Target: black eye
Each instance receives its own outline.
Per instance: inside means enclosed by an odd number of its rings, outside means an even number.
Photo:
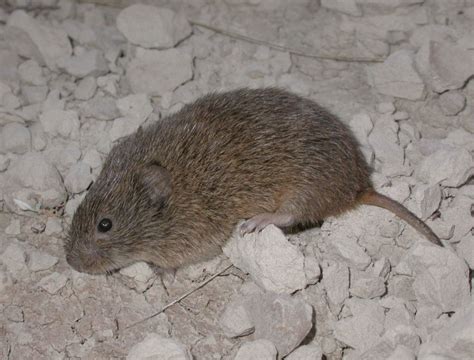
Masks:
[[[110,219],[106,218],[105,218],[101,220],[100,221],[98,225],[98,231],[101,232],[105,232],[109,231],[112,227],[112,222]]]

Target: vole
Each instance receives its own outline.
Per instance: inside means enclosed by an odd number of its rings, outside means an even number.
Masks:
[[[424,222],[399,203],[375,191],[370,179],[370,169],[353,134],[338,118],[313,101],[277,88],[244,89],[205,95],[177,112],[123,139],[113,147],[105,161],[102,171],[75,212],[65,246],[67,261],[76,270],[93,274],[107,273],[138,261],[145,261],[163,269],[173,269],[217,255],[240,219],[245,219],[240,228],[242,233],[258,231],[271,224],[284,228],[297,224],[311,224],[354,208],[362,204],[378,206],[389,210],[411,225],[433,243],[441,245],[440,240]]]

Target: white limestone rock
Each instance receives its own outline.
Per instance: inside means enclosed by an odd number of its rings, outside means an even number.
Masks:
[[[401,274],[415,276],[413,287],[419,307],[432,308],[440,313],[456,311],[470,303],[469,270],[465,262],[459,258],[449,249],[438,247],[426,242],[419,242],[401,259],[400,263],[396,266],[395,271]]]
[[[426,41],[419,50],[416,56],[416,64],[418,69],[423,76],[425,80],[435,92],[442,93],[448,90],[454,90],[463,87],[468,79],[474,74],[474,58],[470,52],[465,50],[458,46],[448,42]]]
[[[474,350],[474,338],[473,334],[474,324],[474,304],[471,299],[469,304],[463,309],[459,309],[448,321],[447,325],[442,328],[428,341],[421,345],[418,355],[418,360],[445,359],[467,359],[471,358]]]
[[[23,247],[17,242],[13,242],[8,245],[0,257],[0,261],[6,268],[6,269],[14,279],[21,279],[28,275],[28,270],[26,264],[26,254]]]
[[[9,44],[18,54],[27,58],[36,60],[41,65],[45,65],[52,70],[56,70],[58,62],[70,56],[72,52],[72,48],[66,33],[62,29],[49,26],[38,21],[30,16],[22,10],[17,10],[9,16],[5,33],[6,38]]]
[[[331,10],[341,12],[348,15],[355,16],[361,16],[362,12],[358,5],[356,0],[321,0],[321,6]]]
[[[280,229],[272,225],[270,225],[261,232],[248,234],[243,236],[239,236],[236,231],[233,236],[223,248],[224,254],[228,256],[236,267],[248,273],[257,284],[268,291],[280,293],[291,293],[297,290],[302,289],[309,283],[305,271],[304,256],[298,248],[290,243]]]
[[[96,96],[83,104],[80,107],[82,115],[92,118],[102,120],[109,120],[114,119],[120,116],[119,112],[116,105],[116,100],[112,97],[100,94],[96,94]]]
[[[47,82],[46,78],[44,77],[42,68],[36,61],[31,59],[24,62],[18,67],[18,73],[20,78],[25,84],[38,86],[45,85]]]
[[[422,98],[424,91],[424,85],[423,81],[417,72],[414,67],[414,57],[412,52],[408,50],[398,50],[390,55],[382,64],[375,64],[368,68],[367,71],[369,81],[379,92],[383,94],[410,100],[418,100]]]
[[[323,272],[322,283],[326,291],[328,299],[328,303],[333,313],[338,314],[341,310],[343,304],[346,299],[349,298],[349,282],[350,278],[349,273],[349,268],[344,264],[340,262],[328,262],[323,264]]]
[[[97,87],[96,79],[91,76],[89,76],[84,78],[79,81],[75,90],[74,91],[74,95],[76,99],[81,100],[88,100],[93,97],[96,91]]]
[[[177,13],[170,9],[140,4],[135,4],[122,10],[117,17],[116,25],[120,32],[133,44],[146,48],[154,48],[161,49],[172,48],[179,42],[191,34],[191,27],[183,13]]]
[[[54,295],[60,291],[66,284],[69,279],[65,274],[55,272],[51,274],[44,277],[38,282],[38,286],[40,287],[47,292],[52,295]]]
[[[321,360],[323,355],[323,354],[322,350],[320,346],[316,344],[311,344],[309,345],[304,345],[299,347],[285,358],[285,360]]]
[[[225,310],[221,316],[219,322],[221,328],[226,336],[230,338],[238,337],[248,335],[254,331],[254,326],[252,321],[249,317],[248,313],[244,305],[243,299],[238,299],[233,301],[227,305]]]
[[[466,98],[461,92],[457,91],[448,91],[441,94],[440,95],[438,100],[438,104],[441,110],[445,115],[450,116],[454,116],[458,114],[465,108],[466,104]]]
[[[313,308],[301,299],[284,294],[265,293],[252,295],[245,300],[244,305],[249,317],[254,325],[255,329],[253,336],[256,339],[266,339],[271,341],[277,348],[279,357],[284,357],[296,348],[304,339],[313,326]]]
[[[44,155],[40,153],[31,152],[14,159],[5,174],[6,178],[4,190],[4,196],[8,207],[13,211],[19,210],[14,199],[19,200],[28,204],[33,208],[40,204],[45,207],[52,207],[57,206],[65,200],[66,194],[64,186],[60,175],[56,168],[47,161]]]
[[[419,213],[422,219],[426,219],[432,215],[433,213],[437,211],[439,207],[441,202],[442,194],[439,184],[430,185],[420,184],[416,188],[414,193],[417,205],[419,203]]]
[[[49,217],[46,223],[45,230],[45,234],[49,236],[61,234],[63,230],[63,227],[60,219],[55,217]]]
[[[277,360],[277,350],[272,342],[264,339],[260,339],[244,343],[239,349],[234,359],[235,360],[248,360],[252,359],[267,360]]]
[[[96,49],[88,49],[82,51],[75,55],[61,60],[58,65],[60,69],[65,71],[71,75],[79,78],[83,78],[87,76],[92,76],[96,77],[105,74],[109,70],[105,59],[102,52]]]
[[[50,111],[43,112],[40,116],[40,121],[43,127],[44,131],[52,136],[60,136],[64,138],[77,139],[79,136],[79,132],[80,124],[77,112],[73,110],[48,110]]]
[[[67,189],[70,193],[77,194],[82,192],[86,190],[93,181],[93,176],[91,171],[91,167],[87,164],[81,161],[71,167],[67,173],[64,179],[64,183]]]
[[[8,123],[1,128],[0,133],[0,153],[6,153],[23,154],[29,151],[31,147],[31,135],[29,129],[23,125],[19,123]]]
[[[145,93],[151,96],[161,95],[169,91],[173,91],[179,86],[192,78],[193,73],[192,64],[192,57],[184,50],[175,48],[166,50],[147,50],[143,49],[137,52],[136,57],[129,63],[126,73],[127,78],[134,93]]]
[[[149,359],[172,360],[192,360],[192,356],[189,350],[182,344],[177,341],[170,338],[166,338],[155,333],[150,333],[145,338],[145,339],[131,348],[126,358],[128,360],[145,360]]]
[[[137,291],[142,292],[149,288],[152,284],[155,277],[155,275],[153,271],[147,263],[139,262],[124,268],[120,270],[120,274],[132,279],[134,283],[135,287],[134,287]]]
[[[445,147],[438,150],[425,158],[421,163],[417,169],[416,174],[419,179],[430,185],[440,184],[449,187],[458,187],[464,184],[468,179],[474,175],[474,157],[470,152],[462,148],[456,147]]]
[[[374,301],[363,299],[351,298],[346,301],[346,304],[350,310],[352,316],[341,319],[335,325],[334,334],[337,339],[347,345],[361,352],[368,350],[375,345],[381,340],[381,336],[384,330],[384,322],[385,318],[384,309]]]
[[[36,250],[29,253],[28,262],[27,264],[29,269],[34,272],[47,270],[54,266],[59,260],[58,258],[47,253],[37,250]]]

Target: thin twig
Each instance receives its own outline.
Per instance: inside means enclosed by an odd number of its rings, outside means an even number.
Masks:
[[[201,288],[232,267],[233,265],[231,264],[220,271],[216,273],[206,280],[194,288],[190,290],[171,302],[166,305],[161,309],[157,312],[149,316],[123,328],[123,330],[127,330],[128,329],[144,322],[162,313],[169,308],[187,297]]]
[[[382,58],[369,58],[359,57],[361,58],[320,54],[309,54],[296,49],[295,49],[254,38],[234,32],[222,29],[197,21],[193,20],[188,21],[193,25],[204,28],[229,37],[240,40],[259,45],[263,45],[278,51],[288,52],[295,55],[305,57],[336,61],[347,62],[361,62],[366,63],[378,62],[382,62],[385,60]]]

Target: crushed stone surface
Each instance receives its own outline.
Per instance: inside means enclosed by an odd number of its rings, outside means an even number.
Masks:
[[[218,2],[203,0],[88,0],[0,0],[0,359],[194,359],[198,360],[265,359],[313,360],[470,358],[474,352],[474,312],[472,292],[474,257],[474,0],[411,0],[229,0]],[[233,236],[221,255],[208,261],[179,269],[174,273],[160,273],[148,264],[138,263],[107,276],[93,276],[73,271],[65,260],[63,245],[74,211],[101,170],[102,164],[115,141],[172,113],[207,92],[242,87],[280,86],[312,99],[329,109],[352,129],[374,171],[375,188],[402,203],[429,224],[447,247],[434,247],[398,218],[382,209],[363,206],[336,218],[327,218],[321,226],[287,234],[272,226],[257,235]],[[235,266],[157,316],[142,321],[228,265],[230,260]]]

